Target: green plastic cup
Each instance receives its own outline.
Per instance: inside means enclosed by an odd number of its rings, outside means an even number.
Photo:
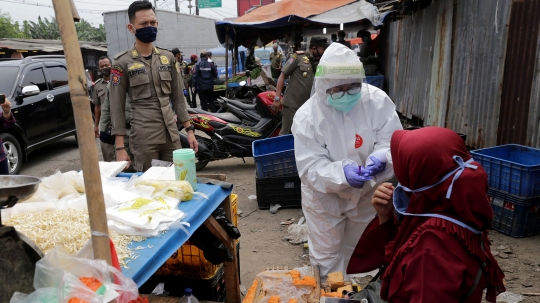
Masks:
[[[198,190],[197,189],[197,182],[195,160],[195,152],[190,148],[185,148],[173,151],[173,159],[175,170],[175,179],[188,181],[191,185],[194,191]]]

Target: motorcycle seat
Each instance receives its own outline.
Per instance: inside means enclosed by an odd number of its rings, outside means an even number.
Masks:
[[[222,99],[226,100],[229,103],[243,110],[249,110],[256,111],[255,104],[246,104],[239,101],[225,98]]]
[[[225,112],[227,113],[213,113],[205,111],[201,109],[196,108],[194,109],[189,109],[189,111],[192,111],[199,114],[204,114],[214,116],[227,122],[237,124],[241,124],[242,122],[239,118],[235,116],[231,113]]]

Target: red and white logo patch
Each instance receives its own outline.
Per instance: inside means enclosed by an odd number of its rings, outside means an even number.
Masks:
[[[360,135],[356,134],[355,144],[355,148],[357,149],[361,147],[363,144],[363,139]]]

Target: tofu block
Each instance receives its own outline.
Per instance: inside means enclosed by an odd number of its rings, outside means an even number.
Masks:
[[[353,289],[352,285],[346,285],[346,286],[338,288],[337,291],[337,293],[342,294],[343,290],[347,291],[347,293],[352,292],[353,290]]]
[[[328,275],[327,282],[330,286],[331,289],[336,289],[340,287],[343,287],[345,283],[343,273],[341,272],[336,272],[332,273],[329,273]]]

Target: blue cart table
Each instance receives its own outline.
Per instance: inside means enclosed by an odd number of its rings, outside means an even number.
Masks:
[[[136,251],[140,255],[137,259],[130,261],[127,266],[130,268],[122,268],[122,271],[127,277],[132,278],[139,287],[145,283],[190,237],[203,223],[216,237],[220,241],[231,251],[234,258],[233,262],[224,262],[225,276],[225,282],[227,302],[240,302],[239,278],[237,254],[234,242],[226,233],[211,215],[214,210],[220,206],[224,207],[228,218],[231,220],[232,214],[230,200],[230,196],[232,189],[224,189],[219,186],[199,183],[197,191],[203,193],[209,197],[207,199],[195,194],[192,200],[180,203],[178,208],[187,214],[181,221],[191,223],[187,228],[189,235],[182,229],[173,229],[162,235],[157,237],[151,237],[141,242],[135,242],[130,245],[132,249],[139,246],[147,246],[153,247]]]

